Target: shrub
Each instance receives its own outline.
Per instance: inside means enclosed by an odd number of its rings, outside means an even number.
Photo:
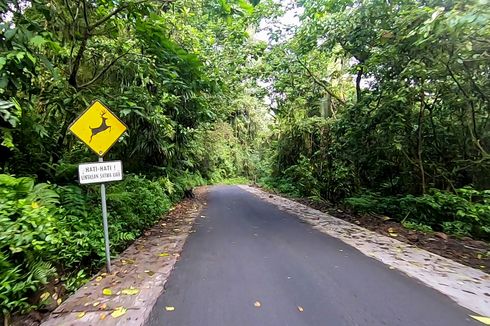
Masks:
[[[29,178],[17,178],[6,175],[0,175],[0,310],[4,315],[12,311],[26,311],[30,306],[27,302],[28,295],[47,282],[48,278],[54,275],[55,271],[52,264],[56,260],[57,250],[62,245],[62,239],[58,231],[57,214],[58,195],[50,185],[44,184],[34,185],[34,181]]]
[[[0,312],[5,315],[15,311],[26,312],[34,306],[27,300],[56,276],[60,277],[68,291],[73,291],[84,283],[90,275],[103,264],[105,256],[104,250],[99,187],[94,185],[81,188],[75,185],[61,186],[46,184],[36,184],[32,178],[18,178],[0,173]],[[171,207],[172,201],[182,198],[183,190],[204,182],[200,175],[184,173],[175,181],[165,178],[150,180],[143,176],[135,175],[127,175],[123,181],[108,185],[107,190],[110,240],[113,254],[122,251],[146,229],[154,224]]]
[[[345,199],[344,203],[356,212],[367,213],[371,212],[388,215],[398,220],[406,220],[429,227],[434,230],[442,230],[448,233],[460,236],[465,235],[471,235],[478,238],[490,238],[490,190],[479,191],[468,187],[458,189],[455,193],[433,189],[429,193],[422,196],[407,195],[402,197],[382,196],[378,194],[369,192]]]
[[[410,230],[414,230],[426,233],[429,233],[433,231],[431,227],[427,225],[408,220],[406,221],[402,221],[402,225],[406,228]]]

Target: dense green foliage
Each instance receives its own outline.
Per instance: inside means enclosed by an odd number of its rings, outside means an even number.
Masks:
[[[198,185],[240,175],[246,175],[253,171],[248,154],[253,151],[255,136],[264,125],[257,112],[266,111],[261,101],[251,96],[241,68],[244,63],[264,50],[264,46],[253,43],[247,30],[268,14],[267,6],[257,6],[258,1],[232,0],[195,2],[188,0],[163,1],[149,0],[106,1],[14,0],[0,3],[0,315],[29,309],[45,303],[39,295],[48,283],[60,278],[66,290],[73,291],[103,264],[100,195],[96,186],[80,186],[76,184],[78,163],[96,161],[96,156],[67,131],[71,122],[95,99],[101,100],[126,123],[129,129],[104,159],[122,159],[125,173],[124,181],[109,185],[107,198],[112,253],[120,252],[158,219],[190,189]]]
[[[395,197],[371,193],[365,193],[359,196],[347,198],[345,202],[357,212],[368,213],[374,212],[392,216],[399,220],[409,228],[428,230],[441,230],[448,233],[463,236],[473,235],[479,237],[484,237],[490,235],[490,190],[480,191],[469,188],[462,188],[453,193],[432,189],[422,196],[416,196],[410,195]]]
[[[135,172],[164,168],[196,171],[196,152],[206,150],[202,142],[195,142],[199,135],[215,129],[214,122],[240,119],[247,108],[231,103],[245,96],[245,85],[226,76],[235,73],[241,62],[261,49],[250,43],[246,28],[257,20],[252,6],[245,1],[222,1],[218,6],[212,1],[196,5],[191,1],[175,1],[162,5],[160,1],[14,1],[0,7],[0,15],[11,18],[0,23],[0,140],[1,146],[0,167],[5,172],[35,176],[41,181],[71,182],[74,178],[74,168],[70,164],[93,159],[93,155],[67,131],[69,124],[95,99],[101,100],[129,125],[127,135],[109,152],[109,157],[125,158],[125,169]],[[236,53],[238,46],[245,51]],[[228,59],[227,66],[221,66]]]
[[[337,202],[342,201],[358,210],[382,213],[407,222],[426,224],[437,230],[489,238],[488,192],[490,177],[490,78],[490,8],[487,1],[383,1],[371,0],[361,1],[303,0],[299,26],[289,36],[275,35],[282,41],[271,47],[264,65],[264,78],[268,81],[277,121],[268,149],[269,176],[263,181],[283,191]]]
[[[218,0],[117,0],[0,0],[0,308],[3,314],[33,308],[30,299],[58,275],[69,291],[77,287],[92,271],[101,266],[102,244],[97,187],[76,185],[77,163],[95,161],[95,155],[67,131],[69,124],[95,99],[101,100],[128,125],[128,131],[111,150],[105,159],[122,159],[126,176],[124,181],[110,186],[108,194],[112,248],[120,252],[188,190],[206,182],[255,180],[286,193],[344,204],[358,212],[384,214],[400,221],[409,229],[440,231],[485,239],[490,238],[490,42],[490,7],[487,0],[456,1],[430,0],[301,0],[288,5],[299,12],[299,24],[284,27],[283,5],[276,1]],[[269,43],[252,38],[261,25],[269,30]]]
[[[2,232],[0,236],[0,262],[3,266],[0,270],[0,308],[4,314],[14,310],[26,310],[32,307],[28,300],[28,294],[39,290],[52,278],[62,276],[67,290],[74,290],[104,262],[105,256],[101,226],[100,195],[96,186],[90,187],[88,192],[76,185],[58,186],[43,183],[35,184],[32,178],[16,178],[0,173],[0,225]],[[173,201],[182,198],[183,190],[176,186],[167,178],[161,178],[151,181],[142,176],[128,175],[123,181],[108,187],[109,228],[113,253],[121,252],[146,229],[151,226],[170,208]],[[176,181],[180,185],[195,186],[205,182],[199,175],[187,175]]]

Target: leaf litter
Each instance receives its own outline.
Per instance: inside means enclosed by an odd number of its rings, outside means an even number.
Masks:
[[[127,312],[127,309],[121,306],[122,307],[117,307],[111,314],[111,315],[113,318],[117,318],[123,315]]]
[[[477,320],[485,325],[490,325],[490,317],[479,316],[473,315],[471,315],[469,316]]]
[[[139,293],[140,291],[140,290],[131,286],[130,288],[123,289],[121,292],[121,294],[126,295],[135,295]]]

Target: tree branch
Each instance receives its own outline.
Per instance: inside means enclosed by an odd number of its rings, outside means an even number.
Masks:
[[[303,67],[316,84],[320,86],[331,96],[344,105],[347,104],[343,100],[329,89],[327,84],[324,82],[318,79],[308,67],[297,57],[296,56],[296,61]]]
[[[356,101],[358,104],[361,100],[361,85],[360,87],[362,77],[364,70],[363,64],[361,61],[359,65],[358,63],[358,69],[356,77]]]
[[[133,3],[126,3],[117,8],[107,15],[89,26],[90,31],[91,30],[101,25],[111,18],[112,17],[116,15],[122,11],[126,9],[131,5],[136,5],[144,3],[150,1],[148,0],[144,0]]]
[[[420,102],[420,106],[418,119],[417,142],[417,155],[420,173],[421,181],[421,189],[423,195],[426,191],[425,176],[425,172],[422,155],[423,151],[423,133],[422,129],[425,107],[425,98],[423,89],[422,85],[420,96],[421,97]]]
[[[88,19],[85,0],[83,0],[84,19],[86,24],[86,29],[83,35],[83,38],[79,49],[76,56],[70,75],[69,80],[69,84],[78,89],[77,79],[77,75],[80,67],[84,52],[86,48],[88,40],[92,35],[91,31],[104,23],[112,17],[116,15],[120,12],[126,9],[131,5],[137,5],[151,0],[144,0],[133,3],[127,3],[122,5],[101,19],[91,25],[88,25]],[[99,74],[93,81],[98,79],[103,74]],[[92,81],[88,83],[81,86],[91,85]],[[112,66],[115,62],[111,63]],[[117,57],[116,61],[119,59]],[[106,70],[102,71],[105,72]]]
[[[83,15],[85,23],[87,30],[89,27],[89,25],[87,13],[86,2],[85,0],[82,0],[83,11]]]
[[[72,19],[73,24],[75,21],[75,15],[74,15],[72,10],[71,9],[70,4],[69,6],[68,0],[64,0],[65,2],[65,4]]]
[[[448,72],[450,76],[456,84],[465,97],[468,99],[470,105],[472,122],[472,127],[468,125],[468,129],[469,129],[472,140],[475,145],[484,157],[489,155],[480,143],[480,140],[477,132],[476,125],[476,121],[474,105],[473,100],[466,92],[462,86],[458,81],[456,77],[449,66],[449,63],[445,63]]]
[[[69,79],[69,84],[73,86],[74,88],[78,88],[77,81],[77,76],[80,66],[84,51],[85,51],[88,39],[90,35],[87,30],[86,31],[83,38],[72,68]]]
[[[130,52],[132,48],[129,49],[129,50],[117,57],[102,70],[92,79],[86,83],[83,84],[79,86],[79,88],[83,88],[88,86],[92,84],[102,77],[118,60],[125,56]]]

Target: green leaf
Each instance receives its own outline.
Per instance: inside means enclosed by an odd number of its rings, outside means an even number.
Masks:
[[[12,39],[15,35],[17,31],[17,30],[15,27],[14,29],[10,29],[5,32],[4,35],[4,36],[7,41]]]
[[[0,70],[2,70],[2,69],[6,63],[7,61],[5,57],[0,57]]]
[[[20,61],[21,61],[23,60],[26,53],[24,52],[19,52],[16,54],[16,58]]]
[[[254,10],[254,8],[248,1],[244,0],[239,0],[238,3],[241,9],[242,9],[248,13],[249,15],[253,14]]]
[[[13,138],[12,133],[8,130],[1,130],[0,129],[3,140],[1,144],[1,145],[11,149],[15,148],[15,146],[13,142]]]
[[[41,36],[39,35],[36,36],[30,39],[29,43],[33,45],[34,46],[39,47],[46,43],[48,41]]]

